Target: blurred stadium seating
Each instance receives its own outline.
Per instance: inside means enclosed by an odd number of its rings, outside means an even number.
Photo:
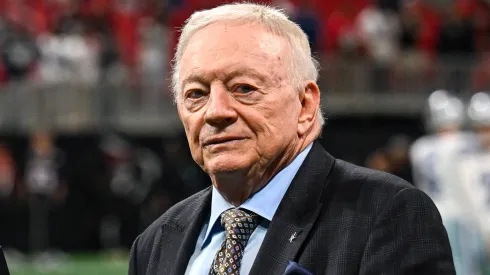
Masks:
[[[173,204],[208,185],[208,178],[194,165],[187,148],[186,139],[177,116],[168,85],[170,66],[179,28],[193,11],[232,1],[209,0],[0,0],[0,243],[13,249],[14,274],[38,274],[36,264],[16,266],[17,252],[27,253],[49,248],[70,253],[69,260],[51,274],[123,274],[126,269],[126,258],[113,261],[102,255],[108,251],[127,251],[137,234]],[[423,110],[427,95],[436,89],[447,89],[464,99],[479,91],[490,90],[490,2],[483,0],[392,0],[261,0],[285,10],[308,34],[312,48],[322,67],[319,84],[323,94],[322,105],[328,119],[321,142],[335,157],[395,174],[412,181],[407,149],[412,141],[424,134]],[[47,173],[53,184],[45,205],[34,197],[30,183],[38,181],[38,176]],[[35,203],[46,206],[46,221],[32,218]],[[47,228],[45,233],[38,229],[34,224]]]

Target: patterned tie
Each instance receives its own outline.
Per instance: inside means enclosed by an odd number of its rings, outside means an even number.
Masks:
[[[241,209],[229,209],[221,214],[221,223],[225,228],[225,232],[226,238],[214,259],[209,274],[212,275],[239,275],[239,271],[245,247],[246,246],[251,235],[257,226],[258,222],[259,216],[254,214],[250,214]]]

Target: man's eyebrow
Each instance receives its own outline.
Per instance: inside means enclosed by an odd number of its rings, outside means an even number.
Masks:
[[[253,78],[259,82],[262,83],[266,82],[267,78],[266,76],[258,71],[252,68],[240,68],[235,70],[234,70],[230,73],[225,75],[224,83],[225,82],[226,83],[230,81],[234,78],[241,76],[249,76]]]
[[[183,87],[187,84],[197,82],[202,83],[206,83],[210,81],[201,75],[195,73],[191,73],[190,75],[183,79],[182,83],[182,87]]]
[[[234,78],[242,76],[248,76],[253,78],[260,83],[265,83],[268,78],[258,71],[254,69],[250,68],[241,68],[234,70],[229,73],[223,73],[221,78],[224,83],[226,83],[230,81]],[[192,73],[182,80],[182,88],[187,84],[196,82],[204,84],[210,82],[211,78],[203,76],[202,74],[196,73]]]

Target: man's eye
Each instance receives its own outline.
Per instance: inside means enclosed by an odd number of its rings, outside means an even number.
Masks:
[[[202,97],[205,96],[205,92],[201,90],[193,90],[189,92],[188,92],[186,97],[189,98],[193,99],[197,99]]]
[[[236,92],[242,94],[248,94],[255,91],[256,89],[256,88],[250,85],[244,84],[239,84],[241,85],[236,85],[234,89],[233,88],[234,92]]]

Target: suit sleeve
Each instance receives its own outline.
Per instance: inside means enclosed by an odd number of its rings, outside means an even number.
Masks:
[[[381,209],[367,242],[362,259],[359,275],[400,274],[426,274],[431,275],[446,274],[456,274],[454,267],[451,249],[447,234],[438,211],[431,199],[423,192],[414,188],[408,188],[400,191]]]
[[[137,275],[139,274],[137,269],[138,265],[137,264],[138,244],[140,236],[138,236],[134,242],[132,246],[130,254],[129,263],[128,275]]]

